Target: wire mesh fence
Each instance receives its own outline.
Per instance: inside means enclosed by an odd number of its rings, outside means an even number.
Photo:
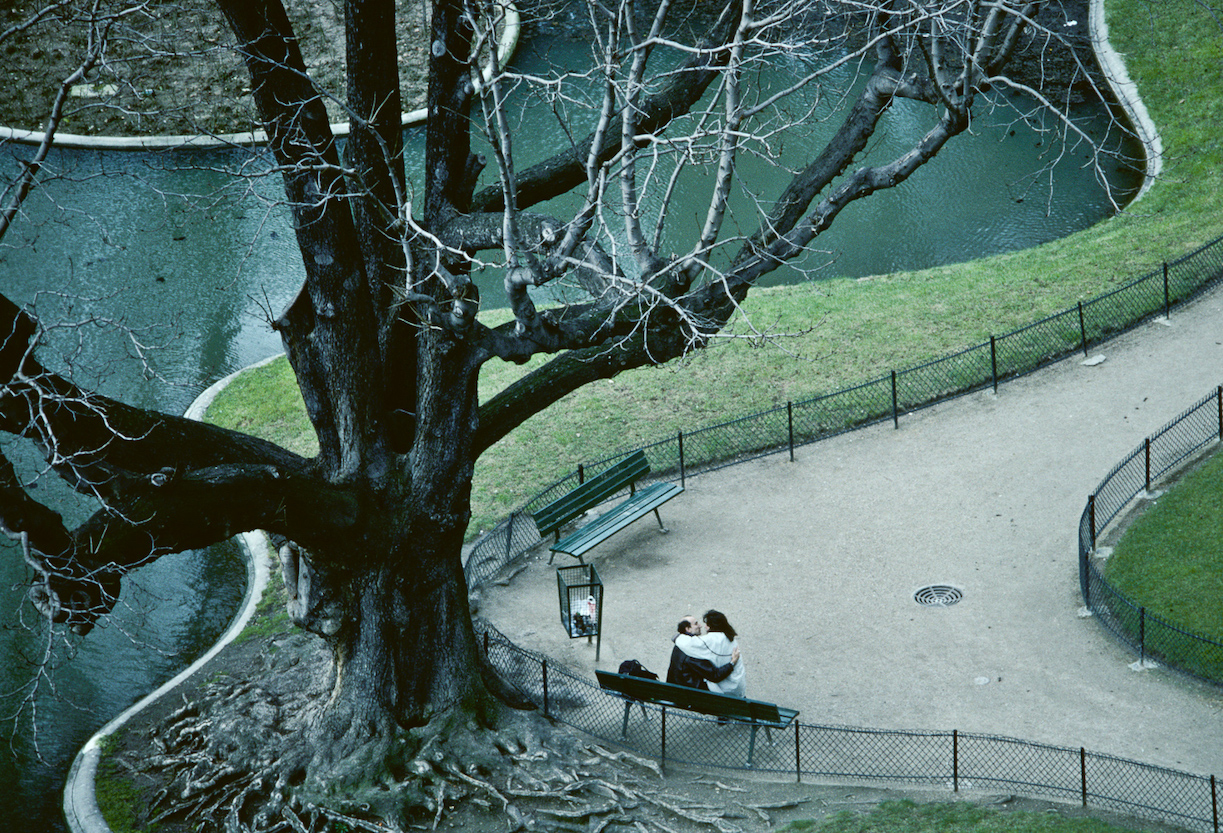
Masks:
[[[778,453],[891,418],[898,427],[901,415],[1032,371],[1134,327],[1156,315],[1168,315],[1174,305],[1186,302],[1223,278],[1223,241],[1222,237],[1122,287],[1004,335],[990,337],[988,342],[845,389],[659,439],[644,446],[655,479],[677,480],[769,454]],[[533,508],[545,505],[636,449],[626,449],[601,461],[585,464],[541,491],[475,543],[466,563],[469,586],[478,586],[501,567],[539,542],[530,514]]]
[[[749,726],[720,724],[701,715],[626,701],[601,689],[591,680],[516,646],[489,627],[484,633],[486,653],[493,665],[545,714],[603,740],[658,759],[728,768],[751,769],[826,779],[892,782],[959,789],[1005,788],[1028,795],[1075,800],[1188,828],[1219,833],[1216,780],[1127,760],[1007,738],[951,732],[911,732],[800,724],[753,739]],[[1025,374],[1112,337],[1197,296],[1223,278],[1222,237],[1156,271],[1104,295],[968,349],[846,389],[660,439],[642,446],[651,464],[651,480],[675,480],[796,447],[889,419],[898,427],[901,414]],[[1212,440],[1223,439],[1223,387],[1213,399],[1208,396],[1117,465],[1090,498],[1079,527],[1080,579],[1084,600],[1103,625],[1146,657],[1180,657],[1184,671],[1223,682],[1223,646],[1156,618],[1109,586],[1091,559],[1097,535],[1138,493]],[[475,589],[541,541],[531,513],[637,449],[629,449],[584,466],[546,487],[473,544],[464,564],[468,585]],[[1215,401],[1216,422],[1209,419]]]
[[[1103,479],[1090,497],[1080,521],[1079,548],[1080,585],[1086,607],[1096,616],[1102,625],[1139,654],[1139,663],[1150,659],[1213,683],[1223,683],[1223,644],[1204,635],[1194,633],[1153,614],[1109,584],[1103,573],[1102,560],[1096,547],[1100,531],[1117,518],[1134,499],[1150,492],[1153,483],[1208,447],[1223,439],[1223,386],[1218,387],[1141,443]]]
[[[993,377],[988,345],[981,345],[896,373],[897,396],[896,411],[909,411],[980,388],[991,381]]]
[[[545,655],[519,648],[487,624],[481,631],[488,660],[549,718],[571,726],[610,745],[659,760],[664,769],[669,762],[790,775],[797,780],[872,782],[958,791],[1005,790],[1029,796],[1076,802],[1175,825],[1190,830],[1218,833],[1218,799],[1215,776],[1205,777],[1111,756],[997,736],[949,731],[922,732],[794,723],[787,729],[753,734],[751,725],[718,723],[713,717],[629,700],[602,689],[586,676],[552,664]]]

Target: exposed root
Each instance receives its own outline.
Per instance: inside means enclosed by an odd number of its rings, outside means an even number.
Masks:
[[[147,807],[136,823],[168,831],[223,831],[227,833],[319,833],[336,830],[388,833],[456,828],[475,833],[563,833],[625,833],[636,829],[645,833],[741,833],[745,819],[761,831],[769,820],[766,805],[743,805],[742,789],[704,778],[706,802],[678,796],[655,761],[624,751],[613,751],[550,723],[537,712],[503,711],[492,729],[463,714],[438,714],[430,724],[405,731],[354,731],[321,755],[310,727],[316,727],[319,704],[329,688],[306,661],[287,664],[260,676],[258,683],[226,677],[201,687],[145,736],[131,738],[125,755],[114,760],[147,786]],[[363,768],[366,776],[354,783],[353,772]]]
[[[149,822],[181,822],[193,829],[245,833],[316,833],[336,829],[384,833],[413,829],[435,830],[449,823],[472,829],[465,819],[475,816],[484,820],[483,830],[594,833],[625,830],[667,833],[701,829],[738,833],[743,829],[731,817],[746,814],[741,806],[698,803],[664,792],[654,762],[586,743],[549,725],[536,714],[518,716],[498,731],[484,731],[484,756],[472,754],[474,735],[430,739],[401,773],[388,772],[367,791],[385,796],[381,802],[368,801],[360,789],[325,799],[297,788],[303,777],[290,769],[302,756],[290,754],[291,744],[277,744],[273,733],[262,757],[244,757],[245,768],[218,753],[234,743],[219,740],[215,727],[230,725],[227,719],[207,718],[207,708],[187,708],[160,728],[156,736],[158,752],[142,761],[127,761],[133,769],[158,772],[169,784],[159,792]],[[386,812],[388,795],[397,803],[395,812]],[[754,811],[763,821],[768,819],[762,809]],[[205,722],[214,731],[202,732]]]
[[[657,762],[649,759],[634,755],[631,753],[624,751],[612,753],[598,746],[592,746],[592,751],[612,761],[621,762],[625,760],[652,771],[660,778],[664,777],[661,768]]]

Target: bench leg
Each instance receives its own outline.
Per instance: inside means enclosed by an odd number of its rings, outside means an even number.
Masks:
[[[622,727],[622,739],[627,739],[627,728],[632,702],[628,701],[625,705],[625,708]],[[644,703],[642,707],[644,714]]]
[[[753,761],[754,749],[758,727],[757,725],[753,724],[751,728],[749,747],[749,754],[747,764],[748,768],[753,767]]]
[[[653,509],[661,531],[663,534],[670,532],[663,524],[658,508]]]

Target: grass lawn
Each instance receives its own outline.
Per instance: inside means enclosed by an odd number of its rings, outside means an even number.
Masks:
[[[1188,631],[1221,644],[1214,646],[1186,639],[1149,624],[1145,629],[1149,650],[1169,663],[1223,682],[1223,538],[1217,532],[1223,528],[1223,507],[1218,498],[1223,492],[1223,455],[1217,454],[1184,476],[1126,529],[1105,567],[1105,577],[1119,592],[1157,617]],[[1137,636],[1137,623],[1125,616],[1127,627]]]
[[[1128,830],[1133,828],[1122,827],[1094,818],[1082,816],[1072,817],[1053,812],[1015,811],[1000,811],[965,802],[951,802],[920,804],[906,800],[885,802],[867,813],[844,811],[821,821],[797,821],[778,829],[778,833],[1104,833]]]
[[[933,269],[753,291],[743,309],[757,327],[776,333],[810,332],[770,342],[733,338],[668,366],[635,370],[581,389],[527,422],[483,455],[475,472],[471,537],[489,528],[541,488],[580,464],[666,437],[774,406],[831,392],[971,346],[1108,291],[1223,234],[1223,151],[1218,126],[1223,116],[1223,38],[1209,10],[1186,0],[1153,5],[1131,0],[1107,0],[1112,37],[1160,130],[1165,150],[1165,172],[1149,193],[1123,214],[1067,238],[1032,249]],[[212,421],[253,431],[263,424],[274,425],[278,442],[310,455],[315,444],[283,360],[223,393],[208,414]],[[483,399],[546,359],[541,357],[523,367],[499,363],[487,364],[479,381]],[[274,401],[293,403],[285,410],[254,412]],[[747,333],[745,322],[737,321],[729,332]]]

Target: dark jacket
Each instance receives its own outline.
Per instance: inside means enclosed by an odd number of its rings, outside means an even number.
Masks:
[[[690,657],[677,646],[673,649],[667,674],[666,682],[694,688],[707,689],[706,680],[719,682],[728,677],[734,668],[734,663],[715,667],[711,661]]]

